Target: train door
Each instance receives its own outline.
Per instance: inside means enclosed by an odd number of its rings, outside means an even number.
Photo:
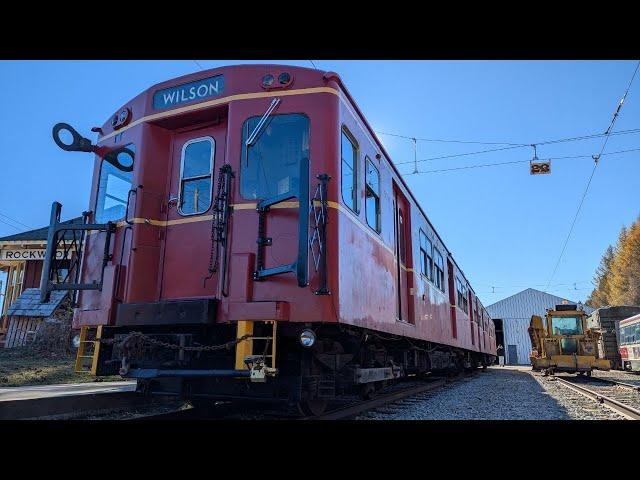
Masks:
[[[214,177],[217,179],[216,169],[224,163],[226,122],[217,125],[186,132],[175,132],[172,143],[172,160],[169,174],[166,221],[160,294],[161,299],[198,298],[215,296],[217,284],[216,275],[205,283],[209,268],[209,253],[212,247],[211,240],[212,207],[216,196]]]
[[[453,265],[450,259],[447,259],[448,281],[449,300],[450,308],[450,316],[451,320],[452,336],[454,339],[457,338],[456,301],[456,290],[454,277]]]
[[[409,219],[409,205],[405,197],[394,184],[394,202],[395,225],[394,231],[395,237],[396,273],[397,285],[397,318],[401,321],[412,323],[414,322],[413,314],[414,308],[411,292],[413,285],[412,258],[411,241]]]

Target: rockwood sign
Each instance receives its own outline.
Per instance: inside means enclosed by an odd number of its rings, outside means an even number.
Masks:
[[[46,249],[16,249],[12,250],[0,250],[0,260],[9,261],[13,260],[17,261],[32,260],[44,260],[46,253]],[[70,259],[69,251],[66,257],[64,250],[58,250],[56,253],[56,259]]]

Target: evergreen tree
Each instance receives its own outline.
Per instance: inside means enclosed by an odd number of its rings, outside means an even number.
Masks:
[[[587,301],[587,305],[597,308],[609,305],[640,305],[640,216],[631,226],[622,228],[615,248],[609,245],[594,276],[594,283],[595,287]]]

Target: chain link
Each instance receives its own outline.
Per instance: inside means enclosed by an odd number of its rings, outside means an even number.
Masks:
[[[196,351],[214,351],[226,349],[230,349],[234,346],[254,336],[248,333],[237,339],[218,345],[184,346],[158,340],[142,333],[143,332],[131,332],[123,339],[119,341],[115,339],[98,339],[99,342],[107,345],[111,344],[112,345],[117,343],[121,346],[127,346],[135,339],[139,339],[142,343],[146,343],[154,346],[173,350]]]

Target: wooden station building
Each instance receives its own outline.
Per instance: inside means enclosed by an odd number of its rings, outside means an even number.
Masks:
[[[5,273],[6,278],[0,288],[0,346],[11,346],[5,343],[11,322],[11,308],[27,289],[39,289],[47,243],[48,226],[7,236],[0,238],[0,272]],[[78,217],[61,223],[82,223],[82,217]],[[65,240],[71,240],[73,235],[70,231],[65,237]],[[57,254],[62,257],[65,251],[59,250]],[[65,271],[61,270],[59,274],[65,275]]]

